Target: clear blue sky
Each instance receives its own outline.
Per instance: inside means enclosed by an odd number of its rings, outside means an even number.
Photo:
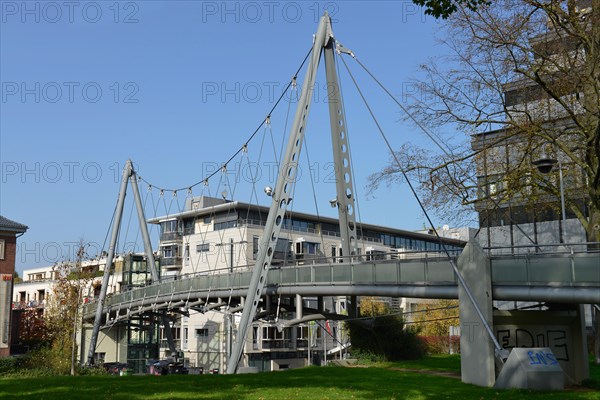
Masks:
[[[354,52],[400,100],[412,88],[408,80],[416,75],[418,65],[442,50],[434,45],[434,36],[440,24],[407,1],[272,2],[196,1],[70,2],[1,1],[0,76],[2,87],[0,109],[1,215],[28,225],[30,230],[18,241],[17,269],[48,265],[72,255],[72,244],[81,238],[102,245],[107,232],[118,192],[118,180],[125,161],[131,157],[142,177],[161,187],[184,187],[204,178],[205,173],[226,160],[256,128],[309,49],[320,16],[326,8],[333,16],[335,37]],[[407,229],[421,229],[425,220],[406,188],[382,189],[373,198],[366,195],[367,176],[388,161],[387,151],[347,75],[341,67],[361,218],[365,222]],[[328,200],[336,195],[334,185],[326,181],[332,167],[323,71],[321,67],[317,95],[307,129],[308,154],[313,167],[319,213],[333,215]],[[406,141],[422,141],[422,134],[400,120],[400,110],[383,95],[350,58],[346,58],[396,148]],[[269,166],[274,160],[270,135],[259,153],[263,130],[249,148],[248,159],[261,162],[260,202],[269,204],[261,189],[270,182]],[[316,212],[306,167],[294,197],[294,211]],[[285,101],[273,115],[273,135],[279,149],[289,103]],[[232,171],[227,189],[237,200],[250,201],[252,186],[244,177],[234,189]],[[217,176],[204,193],[218,195],[224,189]],[[156,213],[150,205],[146,217],[165,214],[163,202]],[[180,206],[172,205],[171,212],[182,206],[185,192],[178,195]],[[127,225],[131,208],[127,206],[123,217]],[[136,236],[133,222],[128,240]],[[166,209],[173,195],[166,193]],[[141,184],[143,197],[148,188]],[[307,165],[305,152],[301,161]]]

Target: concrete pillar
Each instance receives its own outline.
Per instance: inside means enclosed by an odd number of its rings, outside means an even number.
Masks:
[[[300,319],[301,318],[303,317],[303,300],[301,295],[297,294],[296,295],[296,318]]]
[[[589,378],[589,364],[588,359],[587,336],[585,321],[585,312],[584,305],[576,305],[577,315],[572,324],[573,340],[574,362],[575,367],[573,376],[571,378],[578,384]]]
[[[594,349],[595,363],[600,365],[600,305],[591,305],[592,309],[593,333],[594,331]]]
[[[358,300],[357,296],[353,295],[354,296],[350,296],[350,301],[349,305],[347,302],[348,315],[351,317],[357,317],[358,315]]]
[[[461,376],[463,382],[488,387],[493,386],[495,381],[494,354],[494,346],[486,330],[464,288],[460,284],[458,290],[459,304],[459,317],[461,329]],[[489,325],[492,326],[493,317],[492,308],[491,272],[489,259],[485,255],[480,245],[471,240],[465,247],[457,262],[457,266],[462,275],[464,280],[484,317]]]

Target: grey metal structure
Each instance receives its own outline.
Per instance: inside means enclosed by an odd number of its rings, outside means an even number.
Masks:
[[[314,40],[311,57],[302,89],[285,154],[281,162],[277,182],[274,193],[272,193],[272,203],[265,226],[264,232],[260,240],[258,255],[249,286],[246,302],[227,366],[227,374],[235,373],[241,356],[249,324],[256,313],[262,290],[264,286],[274,253],[287,207],[290,201],[297,174],[299,160],[317,72],[322,49],[332,38],[330,17],[326,13],[321,19]]]
[[[262,289],[262,295],[303,296],[333,296],[342,295],[432,298],[458,298],[457,280],[448,259],[442,255],[435,257],[423,253],[423,257],[406,260],[384,260],[348,263],[329,263],[294,266],[269,270],[266,280],[268,287]],[[542,301],[578,304],[600,304],[600,275],[598,268],[599,253],[582,252],[571,254],[553,254],[534,253],[518,257],[505,257],[497,256],[490,258],[492,296],[494,300]],[[130,316],[148,310],[175,309],[199,301],[203,303],[216,303],[221,299],[245,297],[247,293],[252,272],[246,267],[238,267],[231,273],[226,269],[216,276],[184,276],[177,280],[171,280],[121,293],[116,293],[104,302],[104,311],[110,314],[112,319],[106,326],[125,320]],[[95,302],[85,305],[84,319],[92,319],[99,304]]]
[[[130,170],[130,180],[134,196],[135,203],[143,241],[147,264],[150,268],[152,280],[153,283],[159,282],[160,278],[156,266],[155,258],[153,252],[144,211],[137,180],[137,176],[130,161],[128,163]],[[161,317],[164,327],[164,331],[171,354],[175,354],[177,350],[175,344],[170,326],[170,321],[166,314],[166,310],[164,310]]]
[[[106,264],[97,305],[88,355],[87,364],[91,366],[94,362],[94,357],[102,318],[102,314],[106,298],[106,294],[109,278],[113,263],[119,233],[128,183],[130,180],[133,190],[135,203],[143,241],[147,264],[150,268],[153,283],[158,283],[160,279],[156,266],[141,199],[138,186],[137,179],[131,160],[127,160],[123,171],[117,204],[115,212]],[[170,351],[174,353],[176,350],[165,309],[162,316],[163,323],[165,327],[165,332]]]
[[[123,171],[118,199],[114,215],[111,235],[107,257],[107,261],[104,272],[99,297],[97,301],[97,307],[95,315],[94,324],[90,341],[87,364],[93,366],[96,346],[102,317],[103,307],[105,302],[107,289],[111,270],[115,253],[117,240],[120,228],[127,186],[132,167],[130,161],[128,160]]]
[[[350,149],[348,141],[347,126],[343,101],[335,64],[335,56],[334,52],[335,42],[332,37],[324,48],[325,64],[331,132],[336,183],[336,203],[338,212],[343,255],[352,256],[356,254],[356,225],[353,180],[350,158]]]

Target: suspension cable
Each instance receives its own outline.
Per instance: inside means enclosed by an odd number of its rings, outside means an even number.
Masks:
[[[279,104],[290,87],[295,83],[297,76],[312,52],[312,47],[311,47],[293,77],[288,83],[275,103],[266,116],[269,117]],[[227,165],[244,150],[256,135],[266,122],[267,118],[263,118],[258,126],[244,143],[244,144],[235,151],[223,165]],[[213,172],[201,180],[194,183],[192,185],[176,189],[160,188],[161,190],[174,192],[188,189],[205,183],[217,174],[219,170]],[[149,185],[151,183],[140,176],[140,180]]]
[[[354,77],[343,58],[341,58],[357,90],[379,131],[381,136],[409,187],[420,208],[424,214],[444,252],[448,258],[458,280],[463,287],[469,299],[494,345],[496,352],[500,352],[502,348],[472,294],[467,284],[451,256],[449,251],[434,225],[427,211],[419,197],[406,172],[393,150],[391,145],[381,126],[377,120],[363,93],[357,83]]]
[[[415,118],[413,114],[400,103],[396,98],[372,73],[353,53],[351,56],[363,69],[399,107],[432,141],[446,156],[452,159],[456,157],[450,148],[441,144],[427,128]],[[513,224],[525,237],[541,251],[541,247],[537,247],[537,243],[517,224]],[[496,207],[498,209],[500,209],[500,203],[490,196],[489,198]],[[465,170],[460,163],[455,164],[463,173]],[[509,212],[508,218],[511,222],[515,222],[511,216]],[[394,158],[396,158],[394,153],[392,152]],[[488,218],[487,212],[485,217]],[[348,68],[345,62],[346,68]],[[477,232],[478,235],[480,229]],[[432,224],[432,228],[434,228]]]

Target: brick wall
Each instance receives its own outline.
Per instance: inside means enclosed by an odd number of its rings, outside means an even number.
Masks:
[[[15,270],[16,248],[16,239],[15,235],[5,232],[0,232],[0,240],[5,240],[4,259],[0,259],[0,274],[13,274]]]
[[[9,281],[4,281],[0,282],[2,295],[0,298],[0,357],[6,357],[10,355],[10,320],[12,305],[12,279]],[[3,280],[6,276],[12,278],[15,270],[16,248],[16,237],[13,233],[0,231],[0,240],[4,240],[4,257],[0,261],[0,274]]]

